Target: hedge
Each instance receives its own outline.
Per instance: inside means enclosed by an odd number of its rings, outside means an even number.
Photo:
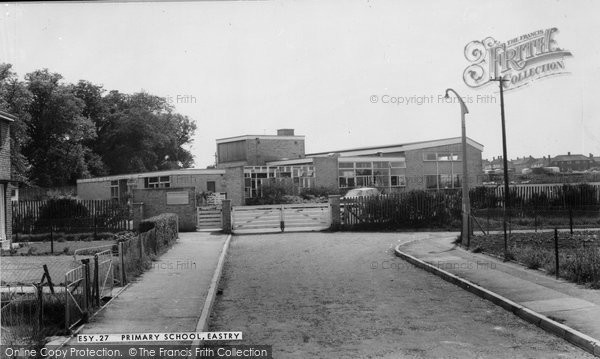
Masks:
[[[152,231],[156,234],[155,239],[155,253],[161,253],[162,249],[170,247],[177,238],[178,236],[178,215],[171,213],[164,213],[159,215],[142,220],[139,225],[139,232],[143,234]]]

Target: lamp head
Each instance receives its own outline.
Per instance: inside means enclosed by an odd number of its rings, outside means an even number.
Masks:
[[[447,89],[445,93],[445,94],[444,98],[447,99],[449,98],[449,89]]]

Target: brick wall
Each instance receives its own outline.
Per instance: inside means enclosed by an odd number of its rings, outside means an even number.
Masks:
[[[132,192],[134,196],[133,203],[143,203],[143,218],[149,218],[164,213],[174,213],[178,215],[179,219],[179,231],[195,231],[197,222],[195,187],[189,187],[187,188],[169,188],[147,189],[136,189]],[[188,191],[188,204],[176,205],[167,205],[167,192],[181,192]]]
[[[329,188],[335,190],[339,190],[338,171],[338,164],[337,157],[314,157],[313,162],[315,169],[315,186]]]
[[[4,218],[0,218],[5,224],[5,230],[7,242],[5,242],[7,248],[9,248],[12,238],[12,214],[11,191],[12,187],[10,182],[11,178],[10,146],[10,123],[0,119],[0,181],[3,185],[4,191]]]
[[[246,147],[247,161],[248,165],[264,165],[265,162],[286,159],[293,159],[304,158],[305,154],[305,144],[303,139],[266,139],[262,138],[260,139],[248,139],[246,142]]]
[[[8,122],[0,119],[0,180],[11,180],[11,173],[10,150],[10,126]]]
[[[228,168],[225,175],[222,178],[223,185],[226,190],[228,199],[231,200],[231,205],[236,206],[244,205],[245,201],[244,196],[244,178],[243,167],[236,167],[234,168]]]
[[[442,146],[432,147],[424,149],[405,151],[406,163],[406,170],[407,190],[422,189],[426,188],[424,176],[440,173],[448,174],[452,173],[457,174],[462,174],[462,161],[447,162],[441,161],[423,161],[424,154],[429,153],[437,153],[448,152],[462,154],[462,144],[453,144]],[[468,172],[469,185],[473,186],[482,184],[482,172],[481,151],[467,144]]]

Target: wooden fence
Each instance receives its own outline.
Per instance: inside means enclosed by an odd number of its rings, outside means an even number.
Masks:
[[[56,200],[34,201],[12,201],[12,223],[13,233],[22,234],[43,233],[52,231],[56,232],[75,233],[105,231],[115,232],[130,229],[132,216],[130,207],[111,200],[91,200],[57,199]]]

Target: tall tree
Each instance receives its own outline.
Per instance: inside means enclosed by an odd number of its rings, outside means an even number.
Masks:
[[[23,82],[18,80],[17,76],[11,69],[11,64],[0,64],[0,109],[17,117],[11,127],[11,175],[14,180],[24,182],[28,182],[29,161],[23,153],[23,148],[27,145],[30,140],[27,129],[31,117],[28,112],[29,107],[33,99],[33,95],[27,88]]]
[[[86,160],[90,155],[90,149],[85,144],[96,136],[95,127],[91,120],[82,115],[86,103],[75,95],[75,90],[73,86],[59,83],[63,76],[44,69],[32,72],[25,76],[27,87],[33,95],[33,100],[28,108],[31,118],[28,129],[31,140],[24,152],[31,164],[30,179],[38,185],[45,187],[61,186],[74,183],[77,178],[85,177],[90,175]]]

